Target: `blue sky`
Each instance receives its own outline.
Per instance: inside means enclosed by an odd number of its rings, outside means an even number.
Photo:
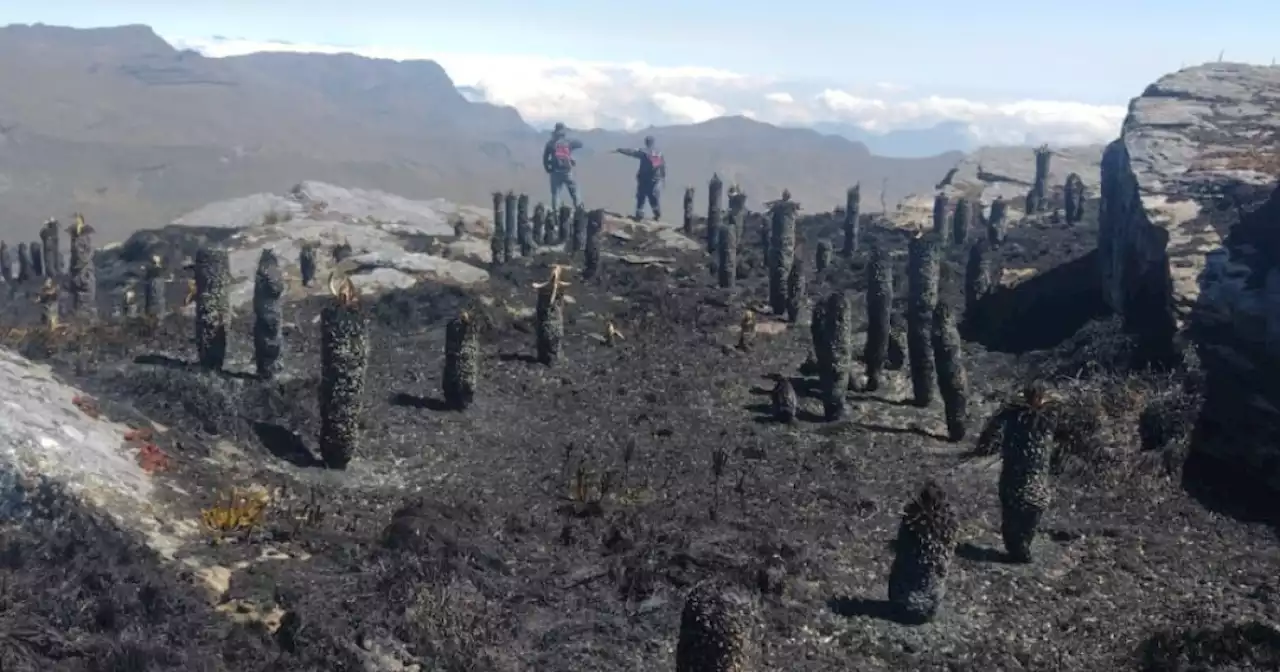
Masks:
[[[1280,2],[1257,0],[1219,0],[1213,3],[1182,0],[1077,0],[1034,3],[1007,0],[860,2],[849,0],[792,0],[784,4],[763,0],[723,2],[644,0],[637,11],[620,2],[569,0],[539,3],[547,9],[530,11],[534,3],[511,0],[365,0],[357,3],[328,0],[223,0],[219,2],[167,2],[152,0],[58,0],[47,3],[6,0],[0,3],[0,22],[47,23],[82,26],[145,22],[165,34],[205,38],[214,34],[260,40],[275,39],[357,45],[420,46],[435,50],[534,53],[580,59],[643,60],[656,65],[705,65],[755,73],[845,81],[869,78],[938,90],[1063,97],[1086,102],[1117,102],[1137,94],[1146,83],[1184,62],[1211,60],[1224,48],[1229,58],[1268,63],[1280,50],[1274,31],[1280,23]]]

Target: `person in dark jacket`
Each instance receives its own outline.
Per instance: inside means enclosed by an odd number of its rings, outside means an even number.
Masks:
[[[659,220],[661,216],[660,196],[662,188],[665,184],[666,172],[665,160],[661,152],[657,151],[654,136],[645,136],[643,149],[633,149],[619,148],[614,152],[640,160],[636,177],[637,181],[635,219],[642,220],[644,206],[647,200],[655,220]]]
[[[582,141],[571,140],[566,137],[567,130],[563,123],[556,123],[550,139],[544,147],[543,165],[550,178],[551,198],[551,212],[557,212],[559,205],[558,200],[560,189],[566,189],[575,209],[580,205],[578,188],[573,175],[573,169],[576,164],[572,152],[583,147]]]

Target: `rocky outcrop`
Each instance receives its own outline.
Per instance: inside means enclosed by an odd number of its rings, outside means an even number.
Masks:
[[[1204,418],[1219,430],[1205,448],[1245,466],[1280,490],[1280,453],[1274,448],[1280,435],[1280,317],[1280,249],[1274,229],[1280,225],[1280,206],[1275,188],[1280,168],[1280,68],[1214,62],[1165,76],[1132,101],[1120,138],[1107,147],[1102,166],[1102,197],[1098,250],[1105,299],[1139,338],[1149,356],[1175,355],[1174,336],[1182,329],[1193,337],[1210,382]]]
[[[996,198],[1002,198],[1010,205],[1010,219],[1022,218],[1026,193],[1034,185],[1036,170],[1036,155],[1033,147],[982,147],[968,155],[955,166],[937,186],[938,190],[948,195],[954,201],[963,196],[985,213]],[[1088,197],[1096,199],[1100,188],[1100,164],[1104,148],[1101,144],[1070,147],[1054,147],[1047,182],[1050,194],[1062,188],[1070,174],[1075,173],[1081,177]],[[910,226],[930,220],[935,193],[911,195],[902,200],[889,214],[889,219],[899,226]]]

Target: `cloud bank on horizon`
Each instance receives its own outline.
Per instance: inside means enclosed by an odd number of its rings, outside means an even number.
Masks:
[[[571,127],[635,130],[650,126],[695,123],[733,114],[783,126],[838,128],[874,135],[909,129],[925,129],[948,122],[962,125],[972,145],[1009,145],[1032,144],[1080,145],[1107,142],[1117,137],[1127,109],[1124,105],[1102,105],[1060,100],[979,100],[933,95],[884,81],[860,88],[794,81],[695,66],[659,67],[641,61],[607,62],[520,55],[444,53],[391,48],[184,37],[170,39],[176,45],[214,58],[268,51],[343,53],[394,60],[432,59],[442,66],[468,99],[514,107],[529,124],[544,128],[560,120]]]

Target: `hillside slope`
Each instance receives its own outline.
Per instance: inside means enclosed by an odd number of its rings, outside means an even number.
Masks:
[[[544,136],[525,124],[514,109],[466,101],[437,63],[366,59],[352,55],[257,54],[216,60],[173,48],[146,26],[87,29],[16,25],[0,31],[0,238],[28,237],[39,220],[80,210],[92,212],[103,242],[120,239],[139,227],[156,225],[207,202],[263,191],[280,191],[306,179],[391,191],[413,197],[444,197],[482,205],[493,188],[513,188],[545,199],[546,180],[539,163]],[[889,201],[933,184],[960,159],[957,153],[923,160],[873,157],[863,145],[810,131],[778,128],[740,118],[646,131],[658,135],[670,162],[668,211],[678,211],[679,192],[688,184],[704,185],[714,171],[737,180],[758,200],[772,198],[788,186],[799,201],[827,207],[840,201],[848,184],[860,180],[877,190],[888,176]],[[617,146],[638,146],[643,135],[595,131],[582,134],[589,147],[580,156],[581,187],[589,202],[619,210],[631,207],[635,162],[608,153]]]

